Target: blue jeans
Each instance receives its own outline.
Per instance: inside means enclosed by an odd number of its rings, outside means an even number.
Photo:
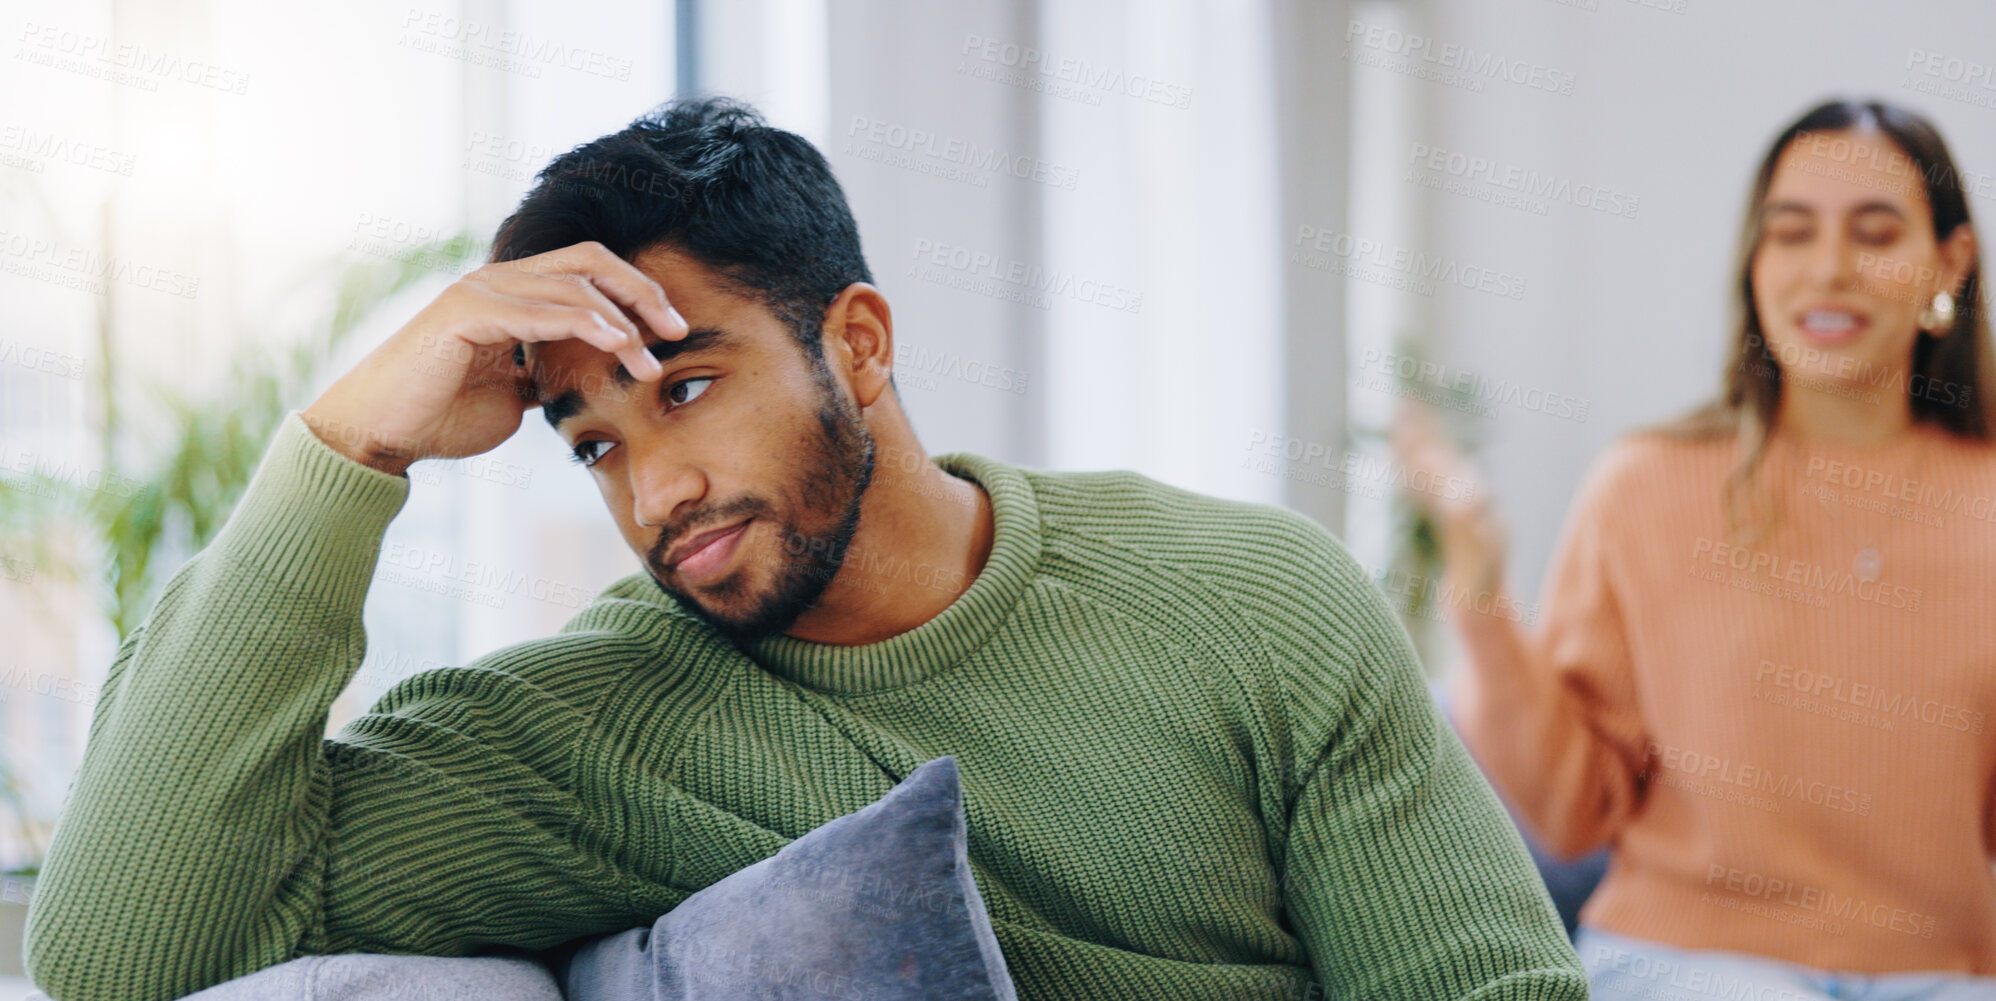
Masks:
[[[1593,1001],[1705,1001],[1716,998],[1736,998],[1754,1001],[1823,1001],[1829,999],[1864,1001],[1996,1001],[1996,978],[1949,972],[1921,972],[1874,974],[1823,970],[1750,954],[1719,950],[1685,950],[1655,942],[1620,936],[1581,926],[1574,945],[1587,971]]]

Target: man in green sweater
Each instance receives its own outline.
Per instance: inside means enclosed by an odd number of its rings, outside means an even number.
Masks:
[[[227,525],[172,581],[115,658],[28,917],[29,972],[55,1001],[163,1001],[306,954],[387,952],[458,956],[547,948],[648,923],[696,891],[880,796],[923,761],[954,754],[962,777],[972,867],[1020,998],[1089,1001],[1584,999],[1585,979],[1515,830],[1426,695],[1406,636],[1359,564],[1321,527],[1284,509],[1204,498],[1130,473],[1045,474],[970,455],[926,456],[892,387],[893,328],[842,193],[819,152],[735,104],[678,103],[556,160],[498,234],[492,262],[455,283],[302,412],[289,413]],[[616,582],[554,635],[403,680],[330,740],[322,736],[329,707],[364,659],[362,611],[384,532],[407,498],[411,462],[482,454],[510,437],[536,402],[592,477],[644,571]]]

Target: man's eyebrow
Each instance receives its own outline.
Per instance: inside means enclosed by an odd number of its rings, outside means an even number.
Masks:
[[[541,410],[549,425],[558,432],[561,424],[570,418],[587,409],[580,389],[569,389],[550,399],[541,401]]]
[[[657,340],[646,346],[648,352],[663,363],[685,354],[722,349],[733,345],[736,341],[732,334],[720,328],[704,327],[691,330],[685,337],[677,341]],[[589,410],[580,388],[571,388],[551,398],[540,400],[543,416],[551,427],[558,431],[562,423]],[[621,388],[627,388],[636,382],[635,378],[620,362],[612,375],[613,383]]]
[[[646,350],[663,364],[683,354],[722,349],[731,346],[733,342],[732,335],[720,328],[705,327],[690,330],[686,336],[676,341],[661,339],[646,345]],[[612,380],[617,387],[626,388],[635,382],[635,378],[621,362],[612,374]]]

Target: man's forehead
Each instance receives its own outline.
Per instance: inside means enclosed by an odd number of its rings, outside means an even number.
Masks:
[[[551,426],[558,426],[561,421],[587,408],[587,399],[613,393],[619,400],[637,384],[637,380],[615,356],[575,340],[565,351],[578,359],[565,365],[549,365],[546,356],[537,353],[529,357],[528,374],[534,383],[535,396]],[[666,340],[647,333],[645,343],[646,351],[665,365],[687,355],[723,352],[740,346],[741,337],[722,327],[696,327],[680,340]]]
[[[657,243],[636,252],[629,259],[634,266],[662,284],[669,282],[682,282],[714,288],[710,267],[683,250],[668,243]]]

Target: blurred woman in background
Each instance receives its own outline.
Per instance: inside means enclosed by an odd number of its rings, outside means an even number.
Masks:
[[[1996,998],[1996,808],[1996,449],[1991,440],[1991,344],[1980,298],[1978,251],[1960,178],[1940,134],[1921,116],[1880,102],[1828,102],[1783,129],[1760,165],[1743,225],[1733,354],[1720,399],[1674,424],[1619,438],[1583,478],[1550,567],[1536,633],[1474,607],[1511,608],[1510,602],[1458,602],[1453,622],[1468,661],[1450,690],[1450,713],[1469,747],[1532,834],[1563,858],[1611,845],[1609,873],[1582,911],[1576,944],[1599,997]],[[1442,532],[1449,586],[1459,593],[1503,595],[1504,532],[1487,502],[1465,504],[1417,494]],[[1409,413],[1396,429],[1396,448],[1409,466],[1442,475],[1474,475],[1431,414]]]

